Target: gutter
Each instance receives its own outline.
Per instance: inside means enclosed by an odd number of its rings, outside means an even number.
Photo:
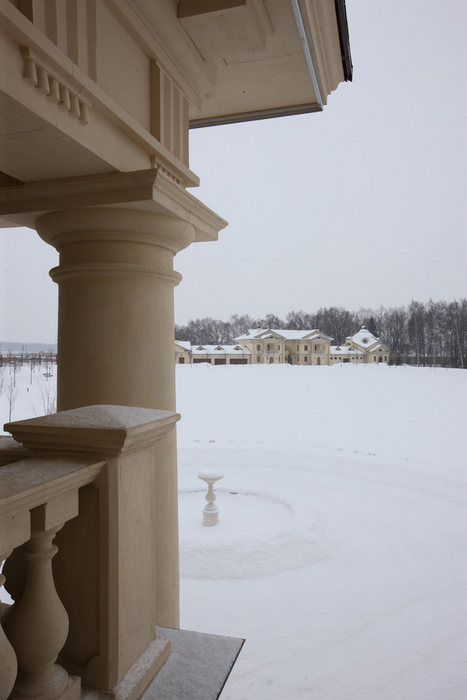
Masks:
[[[335,6],[339,37],[343,70],[345,81],[352,81],[353,72],[353,68],[350,49],[350,42],[347,18],[345,0],[335,0]]]
[[[299,3],[299,0],[290,0],[297,28],[305,59],[318,106],[318,111],[322,111],[323,107],[323,102],[310,49],[307,38],[304,24]]]

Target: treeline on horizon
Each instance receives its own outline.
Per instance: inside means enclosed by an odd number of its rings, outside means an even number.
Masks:
[[[233,314],[227,322],[209,317],[189,321],[185,326],[175,325],[175,336],[177,340],[206,345],[231,344],[249,328],[301,330],[316,329],[333,338],[333,344],[342,345],[348,337],[354,335],[363,325],[391,350],[391,362],[404,362],[419,366],[436,366],[463,368],[467,367],[467,299],[447,303],[443,301],[423,303],[414,300],[408,305],[388,309],[381,306],[378,310],[362,308],[358,311],[349,311],[341,307],[320,308],[317,312],[291,311],[282,319],[271,313],[260,319],[249,316]]]

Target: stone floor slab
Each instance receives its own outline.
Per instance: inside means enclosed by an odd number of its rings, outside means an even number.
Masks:
[[[157,627],[157,634],[171,642],[171,653],[169,658],[143,694],[142,700],[217,700],[226,682],[245,640],[241,639],[189,631]]]

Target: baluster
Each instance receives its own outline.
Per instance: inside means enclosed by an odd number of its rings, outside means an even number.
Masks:
[[[64,521],[76,516],[78,511],[78,502],[77,491],[55,499],[31,511],[31,537],[21,553],[27,564],[26,582],[22,596],[9,622],[7,634],[16,655],[19,669],[16,683],[10,696],[10,700],[31,700],[36,697],[45,700],[56,700],[66,696],[66,700],[77,700],[80,696],[80,683],[78,678],[70,679],[67,672],[59,665],[55,661],[66,640],[68,633],[68,615],[56,592],[52,569],[52,559],[59,549],[51,543],[57,532],[63,527]]]
[[[6,700],[10,694],[15,682],[17,674],[17,662],[16,655],[13,648],[4,633],[2,625],[0,623],[0,666],[1,670],[0,677],[0,700]],[[0,554],[0,564],[8,557],[11,552]],[[6,580],[4,575],[0,572],[0,589]]]
[[[6,577],[6,582],[4,586],[6,590],[14,601],[4,613],[2,619],[2,626],[8,637],[8,629],[9,623],[21,599],[24,589],[26,581],[27,566],[22,554],[22,551],[25,545],[23,544],[14,549],[10,554],[6,560],[3,567],[3,573]],[[30,536],[30,531],[28,531],[28,540]]]

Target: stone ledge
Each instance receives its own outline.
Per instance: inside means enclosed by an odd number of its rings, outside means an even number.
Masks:
[[[241,639],[183,630],[158,627],[156,633],[171,642],[171,655],[142,696],[142,700],[217,700],[220,695],[241,650],[245,640]]]
[[[152,443],[166,435],[180,418],[179,414],[167,411],[123,406],[99,405],[79,408],[40,417],[5,424],[4,429],[10,432],[16,441],[33,450],[64,451],[102,453],[108,455],[117,454]]]

